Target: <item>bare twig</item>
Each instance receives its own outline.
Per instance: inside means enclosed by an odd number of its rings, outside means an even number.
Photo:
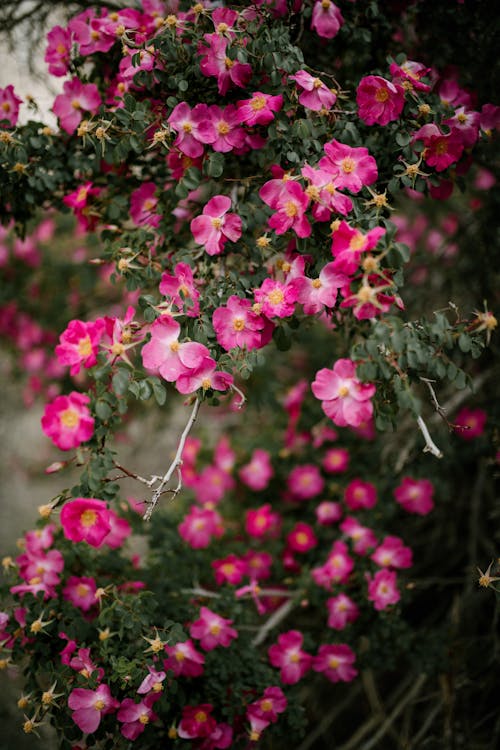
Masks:
[[[174,498],[182,487],[182,477],[180,467],[182,464],[182,455],[186,440],[193,425],[196,420],[200,405],[199,399],[196,399],[190,416],[180,438],[175,456],[166,473],[154,490],[150,501],[148,501],[148,506],[144,515],[144,520],[149,521],[159,499],[163,493],[174,472],[177,471],[178,475],[178,483],[176,488],[171,491]]]
[[[429,452],[437,458],[442,458],[443,454],[440,449],[436,446],[431,437],[427,427],[424,421],[421,416],[417,416],[417,424],[423,435],[425,440],[425,446],[422,452]]]
[[[284,619],[285,619],[294,607],[294,602],[290,599],[289,599],[281,605],[261,627],[252,641],[252,645],[257,646],[261,644],[265,639],[270,630],[280,623]]]

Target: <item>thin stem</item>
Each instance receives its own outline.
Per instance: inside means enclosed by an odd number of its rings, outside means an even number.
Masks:
[[[294,607],[294,602],[290,599],[289,599],[281,605],[261,627],[252,641],[252,646],[259,646],[265,639],[269,631],[277,625],[284,619],[285,619]]]
[[[179,477],[177,486],[173,491],[173,498],[177,495],[182,486],[182,477],[180,468],[182,464],[182,455],[186,440],[193,425],[196,420],[200,405],[199,399],[196,399],[189,419],[181,435],[175,456],[166,473],[163,477],[158,485],[154,490],[151,499],[148,503],[148,506],[144,515],[144,520],[149,521],[160,497],[175,471],[177,471]]]
[[[437,458],[442,458],[443,454],[433,441],[431,437],[427,427],[424,421],[421,416],[417,416],[417,422],[418,426],[422,433],[424,437],[425,442],[425,446],[422,452],[429,452]]]

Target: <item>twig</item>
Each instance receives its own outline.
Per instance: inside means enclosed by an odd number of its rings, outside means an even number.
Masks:
[[[199,399],[196,399],[189,419],[184,429],[180,438],[175,456],[166,473],[163,477],[158,485],[154,490],[143,518],[145,521],[149,521],[161,495],[164,491],[165,487],[170,480],[174,472],[177,471],[179,479],[177,486],[172,492],[174,498],[182,487],[182,478],[180,468],[182,464],[182,455],[187,437],[196,419],[200,405]]]
[[[419,676],[409,691],[403,695],[403,697],[391,712],[378,731],[366,742],[365,742],[360,750],[371,750],[372,747],[376,746],[379,741],[391,728],[395,720],[405,707],[418,693],[428,677],[424,674]]]
[[[424,421],[421,416],[417,416],[417,424],[423,435],[425,440],[425,444],[423,452],[429,452],[437,458],[442,458],[443,454],[433,441],[431,437],[427,427]]]
[[[115,468],[123,472],[126,477],[132,478],[144,484],[149,487],[152,487],[155,483],[161,479],[161,477],[153,474],[149,480],[127,469],[121,465],[115,462],[114,464]],[[123,478],[118,476],[113,478],[113,481]]]
[[[449,422],[446,416],[446,412],[445,408],[441,406],[438,400],[432,384],[437,381],[429,379],[428,378],[420,377],[420,380],[426,384],[430,392],[431,398],[435,408],[436,412],[446,423],[450,430],[453,429]]]
[[[261,627],[252,641],[252,646],[258,646],[264,641],[267,636],[268,632],[286,618],[291,611],[295,606],[293,601],[289,599],[281,605]]]
[[[298,750],[308,750],[313,746],[317,739],[321,737],[335,720],[357,697],[361,691],[360,685],[358,685],[350,691],[345,699],[341,703],[336,705],[332,711],[326,714],[313,730],[308,733]]]
[[[200,587],[189,588],[181,589],[181,593],[190,594],[210,598],[220,598],[220,594],[216,592],[210,591]]]

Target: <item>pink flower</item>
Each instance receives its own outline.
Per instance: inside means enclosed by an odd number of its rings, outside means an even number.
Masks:
[[[272,686],[266,688],[262,696],[256,701],[247,706],[247,715],[250,717],[256,717],[269,723],[273,723],[278,720],[278,716],[286,710],[287,706],[287,699],[280,687]]]
[[[366,576],[368,584],[368,599],[373,602],[375,609],[379,611],[386,609],[389,605],[397,603],[400,599],[400,593],[396,584],[397,580],[397,576],[395,571],[384,570],[379,571],[372,577],[367,574]]]
[[[91,609],[97,603],[96,592],[96,583],[94,579],[90,577],[82,577],[70,576],[63,591],[63,598],[71,603],[85,612]]]
[[[323,566],[318,567],[311,570],[312,577],[316,584],[330,591],[332,583],[345,583],[348,579],[354,567],[354,561],[348,554],[348,549],[346,544],[341,541],[335,541],[326,561]]]
[[[277,197],[270,202],[266,193],[261,189],[258,195],[272,208],[277,210],[269,219],[268,226],[275,230],[276,234],[280,235],[291,229],[301,238],[309,237],[311,233],[311,226],[305,214],[309,203],[309,198],[307,194],[299,183],[293,180],[287,180],[284,184]]]
[[[397,502],[408,512],[420,515],[427,515],[434,507],[433,495],[434,489],[433,485],[428,479],[417,480],[410,477],[404,477],[400,485],[394,491],[394,496]]]
[[[394,120],[398,119],[404,107],[405,101],[404,88],[397,83],[393,83],[379,76],[370,75],[361,79],[357,89],[356,99],[358,106],[358,114],[361,120],[368,125],[378,124],[383,126]]]
[[[343,448],[331,448],[326,451],[322,461],[322,467],[325,472],[333,474],[342,473],[348,470],[350,455],[348,450]]]
[[[240,122],[249,126],[258,125],[268,125],[274,118],[274,113],[280,110],[283,104],[283,99],[282,95],[273,96],[259,92],[255,92],[250,99],[238,101],[237,104]]]
[[[270,504],[266,504],[256,509],[251,509],[246,512],[245,519],[245,530],[248,535],[254,538],[275,537],[279,534],[281,523],[281,519],[278,513],[272,512]]]
[[[112,549],[117,549],[121,547],[126,539],[129,537],[132,531],[130,524],[125,518],[119,517],[113,510],[108,510],[109,518],[108,518],[111,529],[110,531],[104,539],[103,543]]]
[[[140,187],[131,192],[130,203],[130,216],[133,222],[139,226],[147,226],[158,227],[161,219],[161,215],[157,213],[158,198],[156,195],[157,185],[153,182],[143,182]]]
[[[210,199],[203,209],[202,215],[195,217],[191,222],[190,227],[194,238],[197,243],[204,246],[207,253],[212,256],[221,254],[227,241],[236,242],[242,235],[242,224],[241,219],[237,214],[227,213],[231,207],[231,199],[223,195],[217,195]]]
[[[214,571],[217,585],[223,585],[224,583],[228,583],[232,585],[236,585],[240,583],[247,572],[247,566],[244,560],[233,554],[229,554],[226,558],[212,561],[211,565]]]
[[[337,426],[357,426],[371,417],[373,412],[373,405],[369,399],[375,394],[375,386],[371,384],[362,384],[355,375],[355,365],[353,361],[348,359],[339,359],[334,365],[333,370],[323,368],[316,374],[316,378],[311,387],[315,397],[322,401],[322,407],[326,415],[332,419]]]
[[[297,522],[294,526],[291,532],[287,535],[286,539],[287,547],[294,552],[303,553],[308,551],[317,545],[318,541],[311,526],[309,524],[302,522]]]
[[[116,710],[120,702],[112,697],[109,687],[105,684],[100,684],[96,690],[77,688],[73,689],[68,698],[68,707],[73,711],[72,718],[76,725],[86,734],[90,734],[94,732],[98,729],[102,716]]]
[[[178,338],[180,331],[180,324],[170,315],[165,314],[155,320],[151,327],[151,340],[142,348],[142,359],[145,368],[154,371],[158,371],[161,376],[169,382],[175,382],[180,376],[198,368],[208,356],[208,350],[204,345],[194,342],[179,343]]]
[[[19,107],[23,100],[15,94],[13,85],[9,85],[4,88],[0,88],[0,123],[6,120],[9,124],[6,126],[0,124],[0,127],[14,127],[17,123],[19,111]]]
[[[377,180],[378,172],[375,159],[369,155],[367,147],[351,147],[334,140],[324,145],[325,156],[319,162],[319,167],[332,175],[335,179],[335,186],[339,189],[347,189],[354,193],[358,193],[363,187],[371,184]]]
[[[74,391],[67,396],[59,396],[46,405],[44,413],[41,420],[42,430],[60,450],[70,450],[89,440],[93,436],[94,426],[94,421],[87,406],[90,402],[89,396]]]
[[[247,567],[251,580],[267,580],[271,575],[271,568],[273,561],[272,556],[266,552],[261,552],[254,550],[249,550],[244,556],[244,561]]]
[[[308,315],[312,315],[323,312],[326,308],[333,308],[336,302],[338,290],[346,285],[348,281],[346,276],[336,271],[333,263],[328,263],[321,270],[318,278],[313,279],[306,277],[300,277],[294,280],[294,286],[298,293],[297,301],[303,305],[304,312]]]
[[[238,475],[242,482],[255,491],[259,491],[265,489],[268,485],[270,480],[274,473],[270,460],[270,453],[262,449],[254,449],[250,462],[242,466],[239,471]]]
[[[356,659],[355,655],[351,648],[345,644],[327,645],[324,644],[319,647],[318,655],[314,657],[312,667],[314,671],[323,673],[325,677],[333,683],[341,681],[346,682],[352,681],[358,674],[357,670],[352,666]]]
[[[252,76],[252,67],[247,63],[242,63],[236,59],[229,57],[227,48],[230,41],[219,34],[205,34],[204,39],[208,43],[208,47],[201,42],[197,51],[203,56],[200,62],[200,69],[203,74],[208,77],[214,77],[217,79],[218,91],[220,95],[224,96],[232,85],[242,88],[246,87]]]
[[[207,505],[209,503],[216,504],[220,502],[226,493],[234,487],[234,481],[230,474],[222,468],[216,465],[207,465],[201,472],[193,483],[193,487],[197,502]]]
[[[173,130],[178,133],[174,145],[184,154],[192,158],[197,158],[203,154],[205,144],[213,143],[216,139],[216,135],[207,105],[202,103],[195,105],[192,111],[186,102],[180,102],[174,109],[167,120]]]
[[[359,479],[354,479],[346,486],[344,493],[344,501],[351,510],[368,509],[374,507],[377,502],[377,494],[375,486],[368,482],[364,482]]]
[[[464,406],[459,412],[454,420],[455,433],[461,438],[465,440],[472,440],[482,435],[484,431],[487,415],[485,411],[481,409],[470,409]]]
[[[178,527],[179,535],[194,549],[200,549],[208,547],[211,542],[213,537],[220,538],[223,533],[223,525],[221,516],[215,510],[206,508],[199,508],[193,505],[190,510]]]
[[[327,600],[328,618],[328,626],[337,630],[343,630],[349,624],[353,622],[358,618],[360,613],[357,605],[346,595],[342,593]]]
[[[212,704],[200,704],[195,706],[188,705],[183,707],[182,712],[182,718],[178,728],[178,733],[181,738],[188,739],[209,737],[216,727],[216,720],[210,715],[213,709]]]
[[[315,30],[320,37],[331,39],[335,37],[344,22],[343,17],[338,7],[330,0],[316,0],[313,9],[311,21],[311,29]]]
[[[197,367],[185,372],[181,373],[177,379],[176,386],[177,390],[183,394],[188,394],[202,388],[204,392],[210,389],[221,391],[226,391],[233,383],[233,376],[228,373],[221,371],[216,371],[217,363],[211,358],[207,356],[202,359],[201,363]]]
[[[461,136],[454,128],[447,134],[442,133],[438,126],[432,122],[422,127],[413,134],[413,140],[422,140],[424,145],[423,156],[427,165],[435,167],[436,171],[442,171],[458,160],[462,154],[464,146]]]
[[[99,213],[91,210],[91,199],[101,194],[102,190],[101,188],[94,187],[92,181],[87,181],[81,185],[74,191],[68,194],[63,197],[63,203],[72,209],[80,227],[87,231],[94,229],[97,225],[99,220]]]
[[[312,211],[313,217],[318,221],[330,221],[332,212],[346,216],[353,208],[352,200],[336,188],[342,181],[335,177],[328,170],[314,168],[306,163],[301,170],[302,176],[308,180],[309,184],[305,191],[308,196],[313,202]]]
[[[231,627],[233,621],[229,619],[224,618],[207,608],[202,606],[200,610],[200,618],[191,624],[189,631],[191,637],[199,640],[202,648],[206,651],[210,651],[219,646],[228,647],[231,643],[238,635],[237,631]]]
[[[294,467],[288,476],[287,481],[287,488],[293,500],[307,500],[314,497],[323,491],[325,482],[317,466],[313,464],[305,464]]]
[[[110,513],[105,502],[101,500],[92,498],[77,498],[64,504],[60,516],[61,523],[65,537],[75,542],[85,541],[93,547],[100,547],[111,530]]]
[[[199,652],[195,648],[190,638],[184,642],[180,642],[172,646],[166,645],[165,650],[169,657],[164,660],[164,669],[173,671],[175,676],[196,677],[202,675],[204,670],[203,665],[205,661],[205,657]]]
[[[148,665],[148,675],[143,680],[137,690],[137,694],[146,694],[151,692],[157,694],[163,690],[163,683],[166,678],[166,673],[163,671],[159,671]]]
[[[406,568],[411,567],[413,563],[412,554],[412,550],[404,545],[403,541],[399,537],[391,536],[386,536],[382,542],[371,556],[371,559],[378,565],[383,567]]]
[[[370,549],[375,547],[377,543],[377,539],[373,531],[368,527],[362,525],[355,517],[347,516],[342,522],[339,527],[342,532],[352,540],[353,544],[353,549],[356,554],[365,555]]]
[[[341,222],[333,235],[331,251],[334,259],[332,266],[333,270],[338,273],[349,274],[355,273],[359,267],[362,253],[369,251],[375,248],[379,241],[385,234],[386,230],[382,227],[376,227],[370,230],[365,234],[356,228],[352,227],[344,221]]]
[[[58,77],[66,75],[69,67],[71,46],[71,34],[68,30],[60,26],[56,25],[47,33],[47,46],[44,59],[48,66],[48,70],[50,74]]]
[[[340,503],[329,501],[323,501],[316,507],[315,511],[317,522],[321,525],[331,525],[342,518],[342,507]]]
[[[337,97],[319,78],[315,78],[304,70],[300,70],[294,75],[290,76],[290,79],[295,81],[302,90],[299,96],[299,101],[304,107],[313,111],[329,110],[335,102]]]
[[[276,317],[282,318],[290,316],[294,313],[298,292],[294,282],[287,284],[272,279],[267,277],[262,284],[260,288],[254,290],[254,295],[260,311],[269,318]]]
[[[72,656],[77,647],[77,643],[73,640],[69,640],[66,647],[60,653],[62,663],[68,665],[75,670],[81,675],[87,679],[94,677],[99,683],[104,675],[104,669],[96,665],[92,660],[90,656],[90,648],[79,648],[76,655]],[[82,583],[82,592],[85,596],[84,588],[86,584]],[[59,633],[60,637],[65,638],[64,633]]]
[[[128,739],[133,741],[144,731],[147,724],[158,719],[158,717],[153,711],[151,706],[157,696],[150,695],[137,703],[132,698],[126,698],[122,701],[118,710],[117,717],[118,721],[122,722],[122,726],[120,729],[122,735]]]
[[[422,64],[411,60],[406,60],[402,65],[392,62],[389,69],[394,82],[400,85],[406,90],[412,91],[415,90],[426,92],[430,91],[431,87],[427,84],[423,83],[421,79],[429,74],[431,69],[426,67]]]
[[[218,342],[227,352],[236,347],[244,348],[248,351],[258,348],[262,348],[271,338],[273,326],[267,319],[252,311],[252,301],[232,295],[227,301],[226,306],[217,307],[214,311],[212,321]]]
[[[56,96],[53,107],[53,111],[60,121],[61,128],[70,134],[74,133],[83,118],[83,110],[95,115],[101,104],[101,99],[96,85],[91,83],[87,84],[83,84],[77,77],[73,77],[70,81],[66,81],[63,86],[63,93]]]
[[[281,681],[285,684],[296,684],[312,666],[312,657],[301,649],[303,641],[303,634],[296,630],[291,630],[278,636],[278,643],[271,646],[268,651],[269,659],[272,666],[281,668],[280,675]]]
[[[56,346],[55,351],[57,358],[61,365],[70,366],[70,374],[74,376],[78,374],[82,365],[86,368],[93,367],[97,362],[97,356],[99,348],[99,343],[104,331],[104,323],[102,319],[92,322],[86,322],[78,320],[72,320],[59,339],[60,343]]]

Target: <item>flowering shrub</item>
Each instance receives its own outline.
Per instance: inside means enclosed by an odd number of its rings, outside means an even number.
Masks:
[[[40,208],[73,214],[79,236],[100,233],[88,278],[88,249],[74,254],[83,288],[64,298],[65,321],[50,334],[19,308],[12,282],[2,302],[0,321],[13,346],[36,369],[50,364],[41,428],[59,450],[77,452],[47,469],[54,473],[73,461],[82,469],[76,484],[41,506],[37,530],[26,533],[19,556],[4,558],[6,604],[0,620],[5,665],[23,664],[27,684],[20,702],[28,735],[52,722],[60,748],[157,747],[162,743],[203,749],[275,745],[305,734],[318,719],[315,700],[335,683],[336,697],[362,673],[368,686],[375,670],[433,671],[431,648],[411,604],[427,535],[433,527],[432,510],[444,517],[451,484],[431,464],[460,452],[486,439],[487,412],[463,407],[452,424],[437,395],[443,391],[456,408],[467,398],[475,364],[496,328],[495,313],[467,294],[465,314],[438,293],[440,311],[420,305],[433,255],[443,265],[458,253],[458,218],[445,217],[438,231],[413,206],[446,197],[487,150],[500,119],[495,104],[476,105],[455,79],[394,49],[395,56],[361,71],[350,55],[334,60],[335,40],[369,38],[372,23],[395,46],[391,12],[363,15],[356,3],[311,2],[212,5],[142,0],[141,7],[87,8],[48,32],[46,58],[51,75],[67,78],[53,105],[60,131],[33,121],[17,126],[20,100],[10,86],[0,91],[0,167],[7,197],[0,210],[7,225],[22,232]],[[143,402],[187,413],[168,467],[158,437],[148,435],[160,473],[143,477],[140,466],[122,466],[116,437]],[[38,299],[50,253],[42,247],[56,230],[41,224],[22,239],[2,238],[2,262],[15,281],[18,263],[37,272],[33,298]],[[443,419],[452,436],[435,444],[436,416]],[[121,481],[136,484],[135,499],[127,498]],[[400,424],[405,439],[381,436]],[[131,533],[148,541],[138,555]],[[491,566],[481,577],[482,585],[492,586]],[[411,207],[390,218],[395,202]]]

